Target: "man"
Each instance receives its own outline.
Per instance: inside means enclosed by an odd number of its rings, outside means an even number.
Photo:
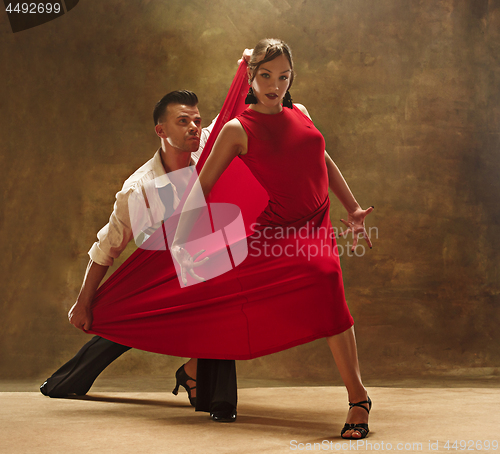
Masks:
[[[162,215],[165,219],[173,213],[182,196],[178,180],[173,178],[173,172],[195,165],[200,156],[214,123],[202,130],[201,119],[197,106],[198,100],[194,93],[184,90],[169,93],[158,102],[154,110],[155,131],[161,141],[161,147],[152,158],[126,180],[121,191],[117,193],[115,205],[108,224],[97,233],[98,240],[89,251],[90,260],[77,301],[70,310],[68,316],[71,324],[84,331],[89,330],[92,324],[92,314],[91,305],[97,290],[109,267],[134,237],[134,233],[129,213],[129,200],[131,195],[144,191],[145,186],[153,182],[160,195]],[[195,397],[196,381],[193,377],[201,378],[196,359],[191,359],[176,372],[177,384],[173,393],[177,394],[179,384],[186,388],[191,403],[198,410],[211,412],[212,419],[219,421],[234,421],[236,416],[236,378],[234,361],[210,360],[199,360],[207,379],[201,382],[203,395],[201,404]],[[49,397],[65,397],[71,394],[81,395],[86,394],[99,374],[113,361],[130,348],[96,336],[78,352],[74,358],[64,365],[42,384],[40,391]]]

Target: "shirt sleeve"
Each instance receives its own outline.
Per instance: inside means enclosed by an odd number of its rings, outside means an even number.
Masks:
[[[109,223],[100,230],[97,235],[98,240],[91,248],[88,254],[93,261],[104,266],[111,266],[116,258],[122,253],[133,236],[130,219],[128,204],[128,200],[134,188],[128,188],[117,193],[113,211],[109,219]]]
[[[198,162],[199,158],[200,158],[206,144],[206,143],[218,117],[218,115],[212,120],[211,124],[207,127],[202,129],[201,135],[200,138],[200,145],[197,151],[192,153],[191,156],[196,165]]]

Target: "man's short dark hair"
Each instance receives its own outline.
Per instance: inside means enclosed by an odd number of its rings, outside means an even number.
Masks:
[[[165,114],[168,104],[180,104],[189,106],[193,107],[198,104],[198,99],[195,93],[187,90],[178,90],[170,92],[166,95],[156,104],[153,113],[155,127],[158,124],[161,118]]]

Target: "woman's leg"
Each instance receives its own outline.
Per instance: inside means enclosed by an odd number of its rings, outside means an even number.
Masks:
[[[193,378],[197,377],[197,359],[193,358],[192,357],[189,361],[184,364],[184,369],[186,373],[188,376]],[[185,383],[190,387],[196,387],[196,381],[194,380],[189,380]],[[196,397],[196,388],[194,388],[191,392],[191,396],[192,398]]]
[[[354,331],[354,327],[352,327],[342,333],[326,338],[332,353],[335,361],[348,392],[349,402],[355,403],[367,400],[367,392],[362,383],[358,360],[356,343]],[[360,407],[354,407],[348,411],[346,423],[368,423],[368,413]],[[357,431],[350,430],[343,434],[347,437],[360,438],[361,434]],[[368,409],[368,404],[363,405]]]

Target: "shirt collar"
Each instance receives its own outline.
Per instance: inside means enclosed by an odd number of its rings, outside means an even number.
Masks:
[[[152,168],[154,177],[155,185],[156,188],[161,188],[166,186],[170,184],[174,185],[173,184],[167,174],[163,165],[161,157],[161,153],[162,149],[160,147],[155,154],[153,158],[153,164]],[[196,165],[194,161],[191,157],[190,162],[190,166]]]

